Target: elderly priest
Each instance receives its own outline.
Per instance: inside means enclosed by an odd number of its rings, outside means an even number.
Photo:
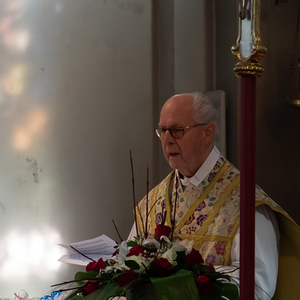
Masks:
[[[166,212],[164,224],[174,228],[174,237],[180,240],[184,245],[192,247],[200,251],[206,264],[212,263],[218,271],[223,270],[230,271],[237,285],[239,280],[239,262],[240,240],[239,224],[240,220],[240,173],[219,151],[214,145],[215,123],[215,110],[207,96],[199,92],[191,94],[181,94],[171,97],[164,105],[161,110],[159,125],[156,132],[161,141],[163,152],[173,171],[140,202],[137,210],[137,224],[142,233],[142,222],[146,217],[146,207],[151,208],[148,218],[149,234],[154,235],[157,224],[161,224],[164,212]],[[274,202],[262,189],[257,186],[255,204],[256,231],[255,242],[255,298],[260,299],[298,299],[299,295],[294,290],[297,286],[300,276],[300,231],[298,226],[279,205]],[[128,239],[133,239],[137,232],[134,225]]]

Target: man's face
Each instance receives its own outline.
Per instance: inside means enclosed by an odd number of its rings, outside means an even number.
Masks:
[[[211,123],[207,125],[195,127],[189,129],[185,129],[183,137],[176,139],[172,137],[169,131],[166,131],[163,139],[161,139],[162,147],[165,158],[173,169],[178,169],[180,173],[187,177],[190,177],[194,175],[203,163],[209,154],[212,148],[212,142],[211,144],[214,132],[214,124]],[[191,126],[197,124],[194,119],[193,114],[193,96],[189,94],[184,94],[182,95],[178,95],[171,98],[166,102],[161,111],[159,126],[165,128]],[[209,133],[212,137],[208,137]]]

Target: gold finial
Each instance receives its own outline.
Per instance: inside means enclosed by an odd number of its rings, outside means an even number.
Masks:
[[[257,77],[261,76],[264,70],[259,62],[260,58],[264,56],[267,51],[266,47],[261,45],[260,32],[260,0],[239,0],[240,2],[239,34],[237,40],[236,45],[232,46],[231,50],[234,55],[239,59],[239,62],[235,65],[234,70],[236,75],[240,77],[244,75],[253,75]]]

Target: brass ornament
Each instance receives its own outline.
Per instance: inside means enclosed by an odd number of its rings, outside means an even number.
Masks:
[[[300,93],[299,95],[299,99],[292,99],[288,101],[288,104],[292,107],[298,109],[300,109]]]
[[[249,75],[253,75],[256,77],[260,77],[262,74],[264,70],[261,64],[257,62],[251,62],[245,61],[247,62],[238,62],[233,69],[237,76],[242,77],[240,76]]]
[[[235,65],[234,70],[235,74],[239,77],[246,75],[252,75],[256,77],[260,77],[264,71],[262,67],[259,63],[260,58],[264,56],[267,52],[267,48],[261,45],[260,30],[260,0],[239,0],[240,2],[239,34],[235,45],[231,49],[232,53],[238,58],[239,62]]]

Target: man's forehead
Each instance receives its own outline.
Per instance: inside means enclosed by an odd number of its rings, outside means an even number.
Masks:
[[[186,105],[188,103],[184,103],[185,105],[181,106],[171,106],[173,105],[163,107],[162,111],[161,112],[159,125],[164,126],[185,126],[190,125],[194,121],[193,114],[193,109],[192,105]]]
[[[191,94],[179,94],[172,97],[166,101],[163,107],[166,106],[178,106],[180,107],[188,105],[192,105],[193,101],[193,95]]]

